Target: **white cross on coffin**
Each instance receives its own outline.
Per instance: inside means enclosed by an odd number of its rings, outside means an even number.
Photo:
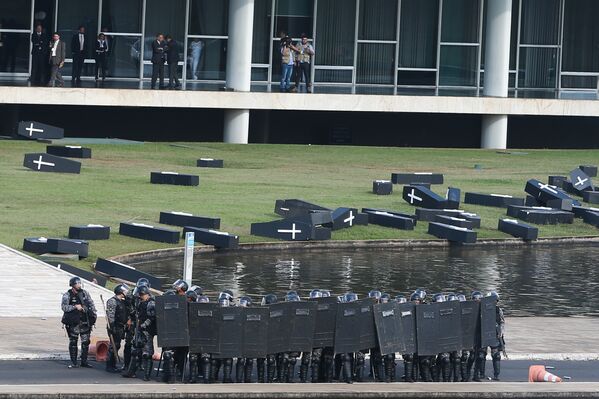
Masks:
[[[214,159],[212,158],[200,158],[201,161],[214,161]]]
[[[579,176],[577,176],[577,183],[573,184],[576,186],[581,185],[581,186],[585,184],[584,183],[588,181],[588,178],[583,179]]]
[[[432,173],[430,172],[416,172],[418,173],[414,173],[414,175],[432,175]]]
[[[230,234],[227,232],[225,232],[213,230],[208,230],[208,232],[215,234],[227,236]]]
[[[557,194],[559,193],[551,187],[553,187],[552,185],[546,184],[538,183],[540,189],[542,190],[546,190],[552,193]]]
[[[379,211],[375,211],[374,214],[378,215],[389,216],[396,216],[392,214],[391,214],[388,212]]]
[[[514,198],[510,195],[496,194],[491,194],[489,195],[495,197],[510,198]]]
[[[94,228],[102,228],[105,226],[98,224],[89,224],[85,227]]]
[[[141,223],[132,223],[132,225],[139,227],[155,228],[154,227],[154,226],[149,225]]]
[[[38,160],[34,160],[33,163],[36,164],[37,164],[37,170],[41,170],[42,165],[48,166],[51,167],[55,167],[55,163],[45,162],[42,159],[42,157],[44,156],[40,155]]]
[[[280,233],[288,233],[292,234],[292,240],[295,240],[296,236],[296,233],[301,233],[302,231],[298,229],[296,229],[296,225],[294,222],[291,229],[278,229],[277,232]]]
[[[410,204],[413,204],[415,199],[416,200],[419,202],[422,202],[422,198],[415,195],[415,191],[416,190],[412,189],[408,196],[410,199]]]
[[[42,129],[38,129],[33,127],[34,125],[32,122],[29,127],[24,130],[27,130],[29,133],[30,138],[34,132],[38,133],[42,133],[45,131]]]
[[[83,147],[79,146],[71,146],[67,145],[66,148],[75,149],[80,149]]]
[[[185,216],[193,216],[192,214],[183,212],[172,211],[171,214]]]
[[[160,172],[161,174],[166,175],[177,175],[180,173],[174,172]]]
[[[349,213],[349,217],[343,220],[345,221],[342,222],[347,223],[349,222],[349,226],[353,226],[353,221],[355,218],[354,214],[353,216],[353,211],[350,210]]]
[[[504,223],[505,222],[516,224],[520,224],[519,223],[517,220],[511,219],[503,219]]]

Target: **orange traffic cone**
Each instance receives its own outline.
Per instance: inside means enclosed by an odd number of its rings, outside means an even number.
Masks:
[[[541,365],[534,365],[529,367],[529,372],[528,381],[531,382],[554,382],[552,383],[562,382],[561,378],[553,374],[546,371],[545,366]]]
[[[104,338],[98,338],[94,337],[91,341],[89,348],[89,356],[95,356],[96,361],[101,362],[107,361],[108,357],[109,347],[109,343],[108,339]]]

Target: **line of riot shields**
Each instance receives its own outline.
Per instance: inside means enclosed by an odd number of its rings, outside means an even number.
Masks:
[[[479,301],[454,301],[423,304],[388,302],[381,304],[370,298],[347,303],[338,303],[335,297],[316,298],[297,302],[282,302],[266,306],[244,307],[222,307],[214,303],[188,303],[185,297],[171,295],[156,298],[158,347],[189,347],[189,353],[207,353],[214,359],[239,358],[261,359],[273,354],[288,352],[310,352],[316,348],[332,348],[335,354],[362,352],[375,348],[379,349],[381,355],[394,354],[416,354],[423,356],[499,345],[496,330],[496,301],[490,296]]]

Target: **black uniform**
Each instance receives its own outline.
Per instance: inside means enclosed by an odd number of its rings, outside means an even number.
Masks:
[[[159,77],[159,87],[162,88],[164,84],[164,72],[165,52],[167,48],[165,41],[160,41],[156,39],[152,43],[152,58],[151,60],[153,68],[152,69],[152,73],[151,88],[154,89],[156,84],[156,81]]]
[[[138,367],[138,358],[141,358],[144,364],[144,380],[149,380],[153,366],[152,357],[154,353],[153,339],[156,334],[156,317],[155,300],[151,296],[148,300],[139,302],[136,309],[136,315],[137,319],[133,344],[134,347],[128,369],[124,376],[127,377],[134,377]]]
[[[34,32],[31,36],[32,48],[31,52],[32,58],[31,84],[36,85],[45,85],[47,81],[47,71],[49,43],[49,38],[44,32]]]
[[[120,351],[122,341],[125,337],[125,327],[127,326],[128,316],[128,310],[126,301],[115,295],[107,301],[106,310],[106,316],[109,324],[108,333],[111,336],[115,346],[116,352]],[[116,360],[115,351],[112,347],[112,343],[111,341],[108,360],[106,366],[107,371],[116,371]]]
[[[64,313],[62,321],[67,331],[69,338],[69,351],[71,362],[71,367],[77,367],[78,349],[78,340],[81,336],[81,356],[80,358],[82,367],[88,367],[87,358],[91,331],[95,323],[97,317],[97,313],[92,299],[88,292],[82,289],[77,291],[73,288],[63,294],[61,308]],[[76,305],[80,305],[83,307],[82,311],[76,310]]]
[[[167,42],[167,56],[169,75],[169,87],[174,88],[180,86],[177,74],[179,58],[179,47],[177,42],[173,39]]]
[[[76,80],[80,83],[81,74],[84,64],[85,59],[87,56],[89,47],[87,37],[86,39],[85,34],[81,34],[80,32],[76,32],[72,37],[71,46],[73,65],[72,80]],[[84,41],[81,44],[81,38]]]
[[[105,80],[106,76],[107,62],[107,55],[109,50],[108,47],[108,43],[105,38],[104,40],[98,39],[96,43],[95,54],[95,79],[98,80],[99,76],[99,71],[101,70],[102,76],[102,80]]]

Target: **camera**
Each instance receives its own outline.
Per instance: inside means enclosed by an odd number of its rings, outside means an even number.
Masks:
[[[292,38],[288,36],[286,36],[281,39],[281,46],[283,47],[287,47],[291,45],[292,45]]]

